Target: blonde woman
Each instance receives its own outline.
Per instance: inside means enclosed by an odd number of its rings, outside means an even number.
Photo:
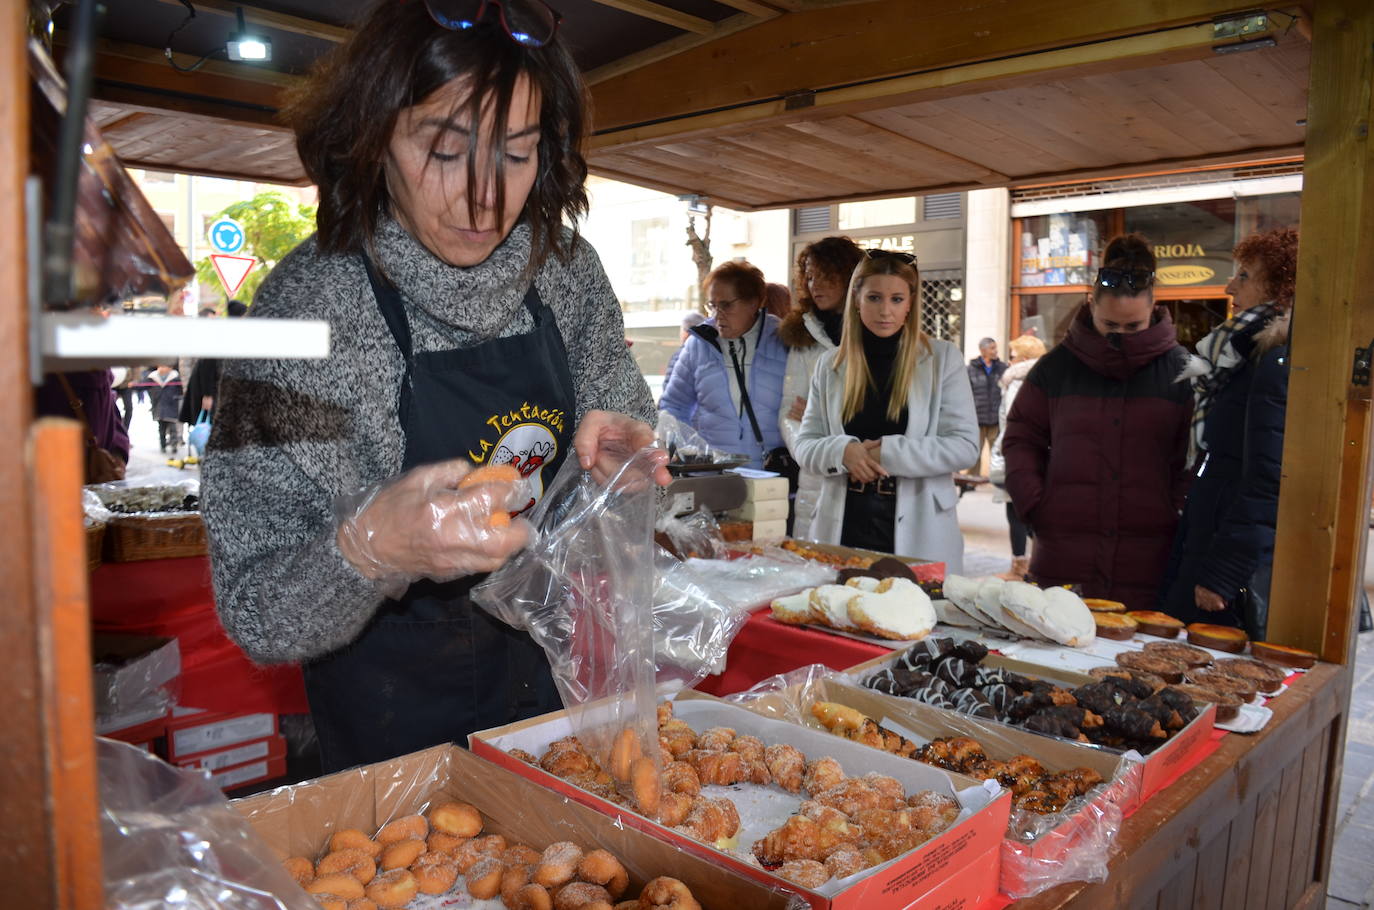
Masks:
[[[948,572],[962,572],[963,542],[956,515],[957,494],[951,475],[977,458],[979,436],[974,404],[961,353],[949,342],[929,338],[920,330],[919,277],[915,256],[870,249],[852,274],[839,347],[822,355],[815,370],[795,451],[802,468],[822,475],[822,489],[809,536],[815,540],[944,562]]]

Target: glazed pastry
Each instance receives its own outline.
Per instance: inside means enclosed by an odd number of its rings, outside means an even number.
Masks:
[[[1266,663],[1242,658],[1227,658],[1216,662],[1215,669],[1225,674],[1240,677],[1255,682],[1260,692],[1273,692],[1281,688],[1288,674],[1283,670]]]
[[[809,591],[775,599],[771,602],[771,615],[776,621],[793,625],[800,625],[814,622],[818,619],[812,611]]]
[[[1125,613],[1125,605],[1120,602],[1095,598],[1083,598],[1084,603],[1093,613]]]
[[[1189,643],[1203,647],[1234,653],[1243,653],[1249,640],[1243,630],[1233,627],[1202,623],[1192,623],[1187,626],[1187,635]]]
[[[872,635],[891,640],[909,640],[924,638],[936,625],[936,616],[928,596],[916,583],[900,578],[885,578],[870,592],[864,592],[848,601],[848,618],[860,629]]]
[[[1308,669],[1315,665],[1319,656],[1312,652],[1284,645],[1264,642],[1251,642],[1251,654],[1256,658],[1268,663],[1301,669]]]
[[[1182,661],[1190,668],[1196,668],[1206,666],[1212,662],[1212,656],[1203,649],[1179,642],[1147,642],[1142,649],[1144,653],[1156,655]]]
[[[858,628],[848,617],[848,603],[860,593],[856,589],[843,585],[822,585],[813,589],[809,595],[810,607],[816,615],[823,618],[825,623],[835,629],[851,631]]]
[[[1123,613],[1111,612],[1095,612],[1093,616],[1097,635],[1104,638],[1116,640],[1129,640],[1133,638],[1139,627],[1137,622],[1129,616]]]
[[[1136,621],[1142,633],[1167,638],[1176,638],[1185,625],[1180,620],[1161,612],[1155,611],[1128,611],[1127,615]]]

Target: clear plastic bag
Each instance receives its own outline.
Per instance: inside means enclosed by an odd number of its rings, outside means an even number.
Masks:
[[[666,496],[660,505],[660,511],[655,526],[655,539],[674,556],[680,559],[694,556],[712,558],[722,555],[725,546],[719,525],[712,513],[704,508],[680,516],[672,515],[671,500]]]
[[[726,452],[711,445],[690,425],[681,421],[666,411],[659,411],[656,427],[656,437],[660,446],[670,454],[670,465],[688,466],[697,465],[703,466],[748,463],[749,457],[738,453]]]
[[[621,747],[653,763],[655,779],[659,768],[655,683],[656,673],[652,601],[655,584],[653,528],[659,498],[653,478],[656,449],[621,453],[625,464],[603,487],[573,459],[567,459],[538,505],[527,515],[535,530],[527,547],[472,591],[473,601],[510,626],[527,631],[546,653],[574,730],[586,749],[629,791],[628,767],[625,761],[612,761],[612,745],[629,730],[638,743]]]
[[[854,707],[880,724],[922,746],[938,737],[968,737],[980,743],[989,759],[1003,761],[1024,753],[1041,761],[1049,772],[1087,765],[1097,770],[1104,782],[1069,802],[1060,812],[1036,813],[1013,805],[1002,851],[1001,891],[1012,898],[1025,898],[1065,882],[1105,882],[1125,806],[1132,804],[1139,790],[1143,766],[1137,755],[1111,755],[1095,750],[1078,750],[1066,743],[1037,743],[1035,734],[1020,735],[999,725],[982,723],[973,717],[916,703],[882,709],[889,697],[853,686],[844,676],[818,663],[758,682],[753,688],[725,699],[757,713],[813,727],[821,726],[810,709],[818,702],[835,702]]]
[[[98,738],[99,782],[102,802],[100,819],[106,907],[110,910],[161,910],[170,906],[192,910],[318,910],[318,906],[296,883],[204,772],[179,770],[132,745]]]

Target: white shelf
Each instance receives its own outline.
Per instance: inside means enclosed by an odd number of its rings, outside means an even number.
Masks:
[[[45,371],[90,369],[119,364],[150,364],[182,357],[234,359],[319,359],[329,356],[330,330],[328,322],[311,320],[202,318],[158,315],[116,315],[105,317],[89,313],[47,313],[41,315],[39,344]]]

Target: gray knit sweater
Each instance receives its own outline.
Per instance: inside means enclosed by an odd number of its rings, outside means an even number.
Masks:
[[[405,444],[397,413],[404,360],[379,311],[359,256],[318,253],[313,236],[288,255],[273,271],[256,294],[251,316],[322,319],[331,326],[331,355],[325,360],[225,360],[213,430],[203,471],[203,511],[209,531],[217,607],[225,630],[254,660],[264,663],[302,661],[330,653],[357,637],[384,599],[376,587],[340,555],[335,540],[333,501],[400,472]],[[530,252],[529,228],[520,224],[485,263],[458,269],[439,261],[393,220],[379,227],[378,259],[404,298],[416,352],[458,348],[530,331],[534,325],[522,302],[526,286],[519,281]],[[594,250],[580,240],[567,264],[551,257],[535,275],[536,288],[553,312],[567,347],[579,419],[589,409],[618,411],[652,422],[654,411],[650,393],[626,346],[618,302]]]

